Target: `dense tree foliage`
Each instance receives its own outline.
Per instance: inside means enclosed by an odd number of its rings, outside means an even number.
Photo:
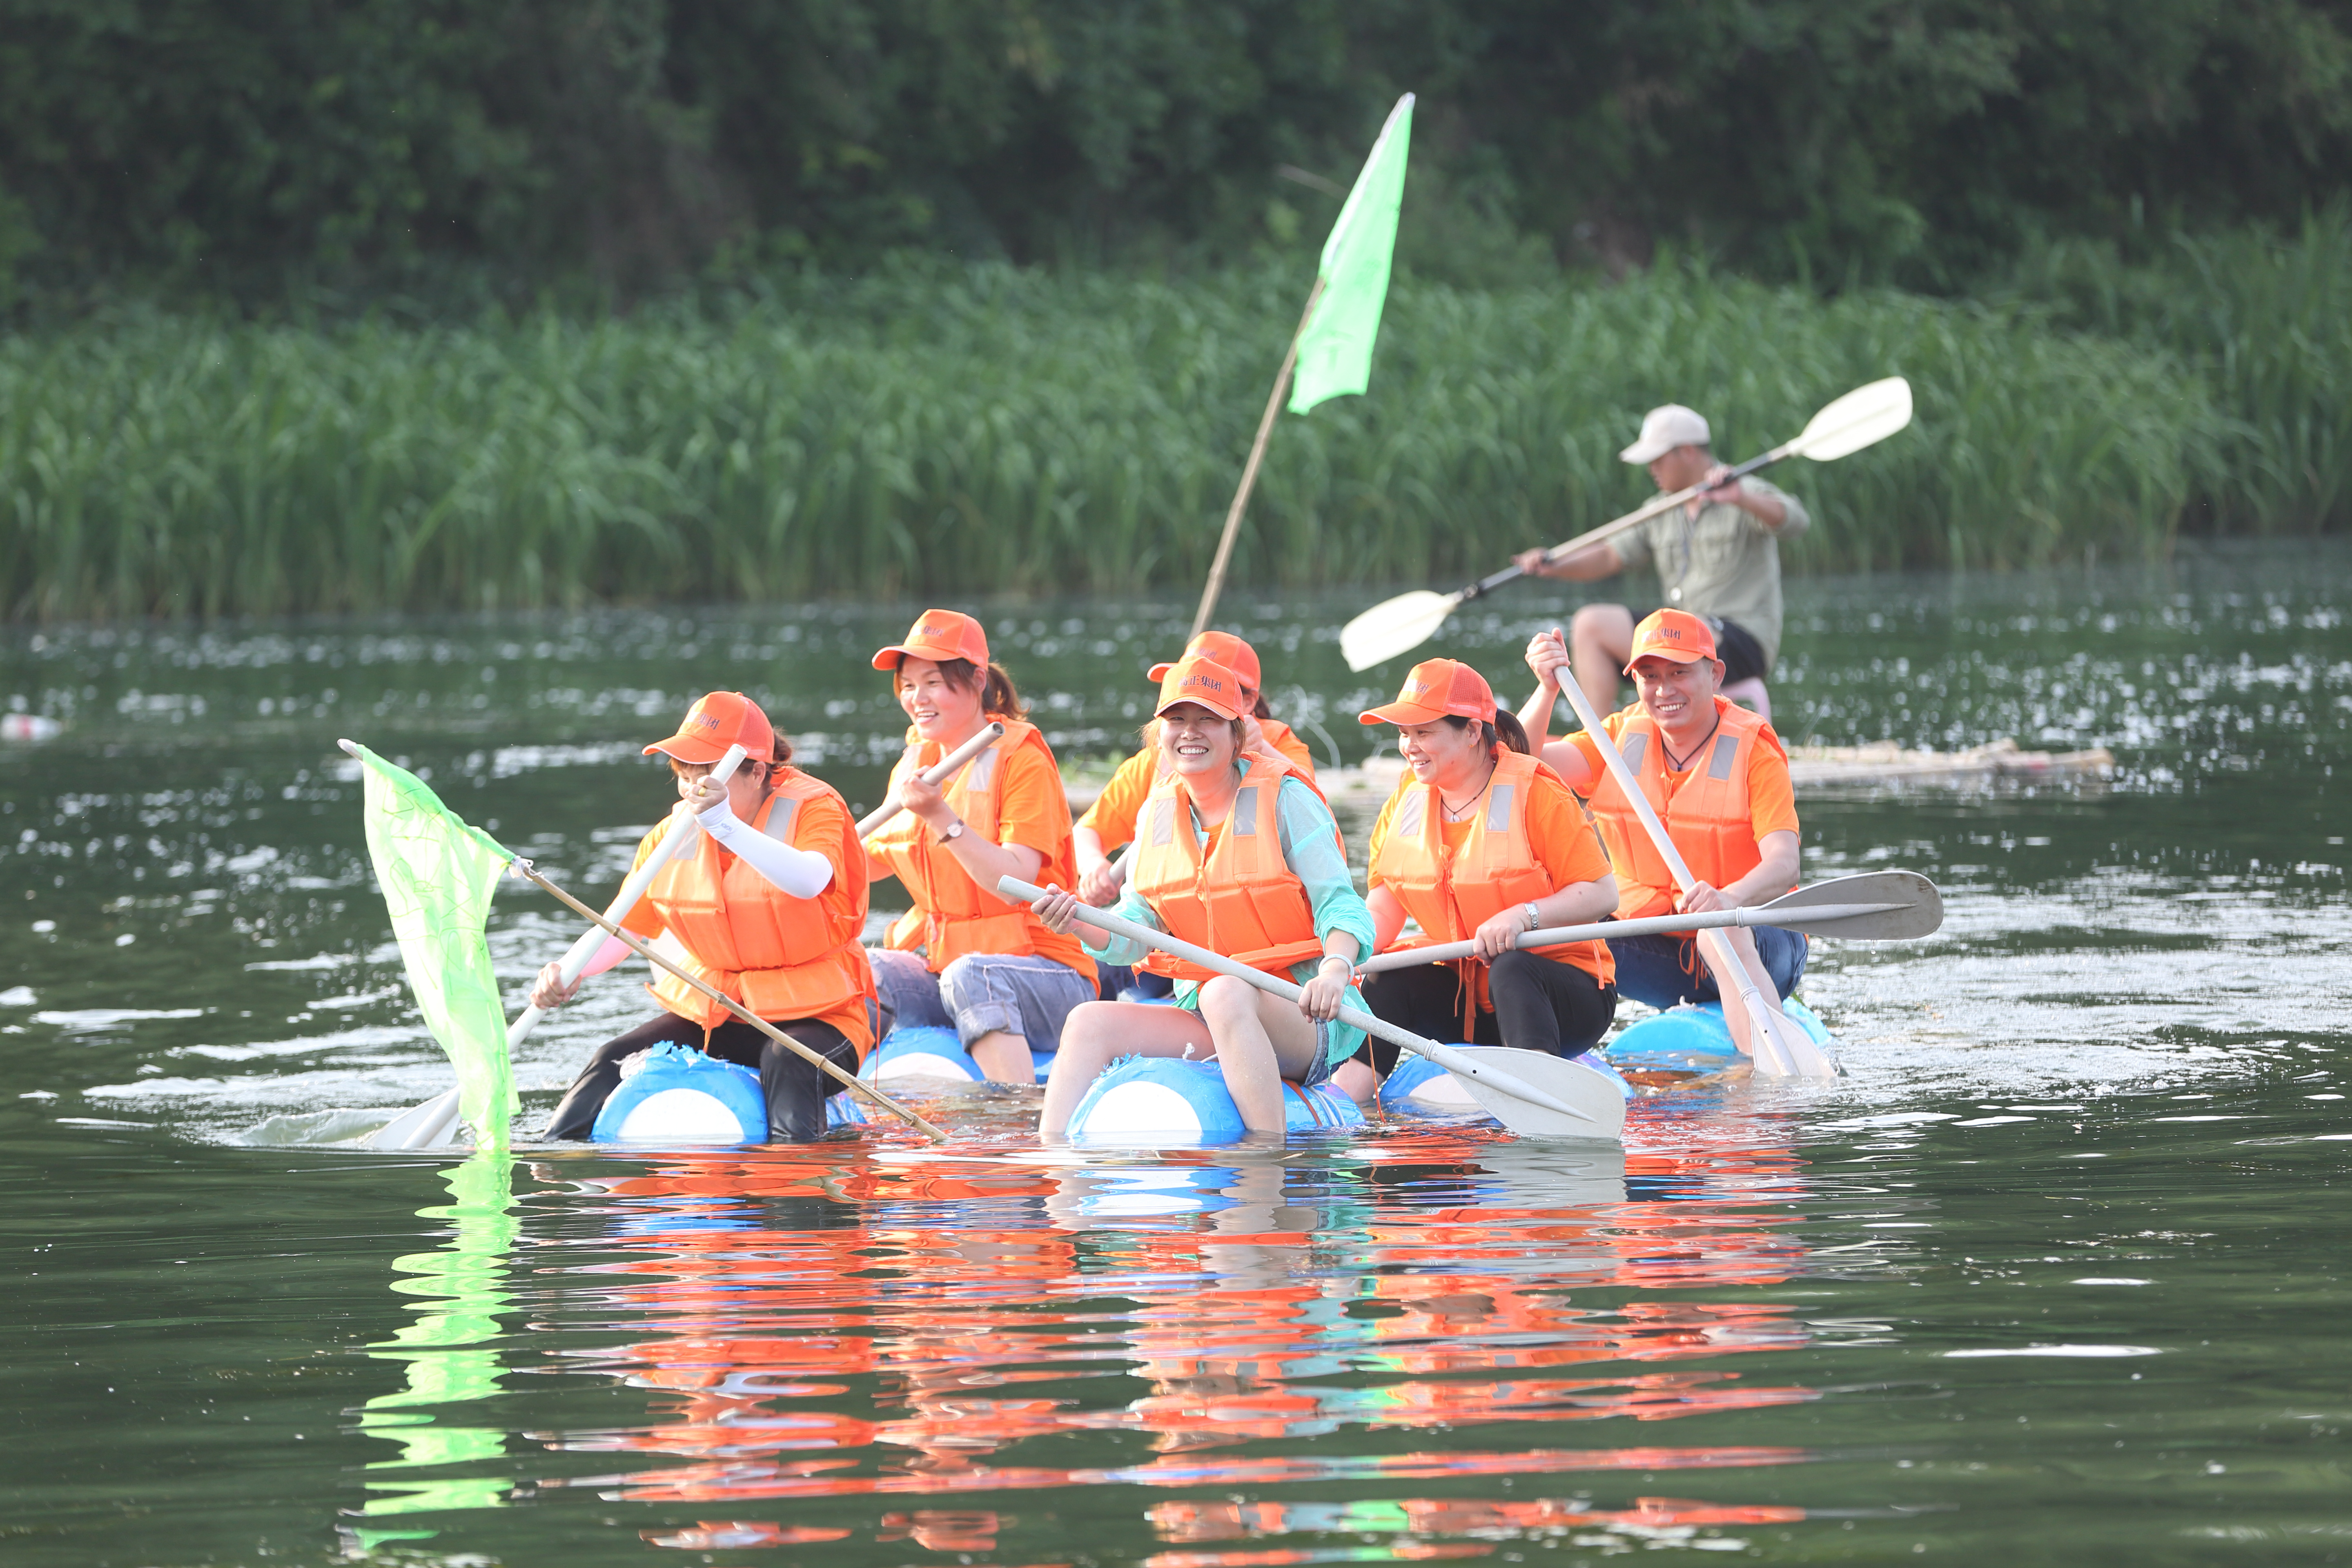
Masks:
[[[580,282],[626,294],[705,270],[803,256],[845,264],[907,244],[1021,261],[1192,261],[1313,238],[1396,91],[1423,95],[1405,260],[1423,272],[1483,282],[1556,265],[1624,268],[1668,242],[1770,277],[1965,288],[2037,239],[2284,218],[2346,186],[2352,152],[2352,6],[2342,0],[0,0],[0,284],[70,304],[129,286],[266,299],[312,284],[372,292],[463,277],[525,289]]]

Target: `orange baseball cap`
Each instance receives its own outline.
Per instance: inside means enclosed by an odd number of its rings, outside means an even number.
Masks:
[[[1180,703],[1195,702],[1228,720],[1239,719],[1248,710],[1241,695],[1244,682],[1232,668],[1200,655],[1189,655],[1166,668],[1155,713],[1156,718]]]
[[[1261,668],[1257,655],[1250,644],[1235,635],[1215,631],[1205,631],[1191,639],[1184,650],[1184,657],[1199,656],[1227,667],[1253,690],[1262,689]],[[1147,678],[1155,682],[1161,681],[1176,664],[1165,661],[1150,666]]]
[[[983,667],[989,663],[988,643],[983,628],[975,618],[950,610],[933,608],[925,611],[916,621],[902,644],[887,646],[872,656],[873,668],[895,671],[904,658],[912,657],[938,663],[961,658]]]
[[[1465,663],[1443,658],[1424,661],[1410,669],[1395,702],[1360,713],[1360,723],[1366,725],[1385,722],[1402,725],[1429,723],[1452,715],[1490,722],[1497,709],[1489,685],[1478,672]]]
[[[770,721],[756,703],[739,692],[717,691],[707,694],[691,706],[674,736],[644,748],[644,754],[665,753],[678,762],[692,764],[716,764],[730,745],[742,744],[748,761],[768,761],[773,756],[774,734]]]
[[[1633,665],[1644,657],[1657,657],[1682,663],[1719,658],[1711,630],[1702,618],[1683,610],[1659,609],[1643,619],[1635,629],[1632,650],[1623,672],[1631,676]]]

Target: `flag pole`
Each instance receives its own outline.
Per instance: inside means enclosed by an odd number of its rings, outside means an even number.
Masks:
[[[1318,275],[1293,335],[1260,423],[1235,495],[1229,509],[1221,539],[1190,636],[1196,638],[1207,626],[1221,591],[1240,523],[1255,485],[1267,445],[1296,365],[1300,340],[1324,289],[1326,279]]]

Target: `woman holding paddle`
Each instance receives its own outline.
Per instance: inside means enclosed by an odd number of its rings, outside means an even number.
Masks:
[[[993,891],[1003,876],[1075,886],[1071,816],[1057,764],[1042,734],[1030,724],[1009,674],[990,660],[985,631],[972,616],[933,608],[918,619],[904,641],[876,652],[873,668],[886,671],[910,724],[908,749],[893,773],[890,799],[905,811],[867,840],[873,879],[897,874],[916,903],[872,958],[883,999],[898,1025],[951,1026],[983,1073],[992,1082],[1034,1083],[1032,1052],[1054,1052],[1070,1010],[1097,995],[1095,966],[1075,937],[1045,926],[1027,905],[1005,900]],[[994,720],[1005,731],[950,780],[933,785],[923,773]]]
[[[1118,896],[1125,874],[1108,857],[1133,839],[1136,820],[1160,771],[1159,752],[1152,725],[1145,726],[1143,746],[1119,765],[1102,793],[1076,823],[1074,837],[1081,897],[1097,907],[1108,907]],[[1288,760],[1303,777],[1315,778],[1311,752],[1288,726],[1273,718],[1263,695],[1260,661],[1252,645],[1229,632],[1205,631],[1189,641],[1181,657],[1201,657],[1225,666],[1240,678],[1250,750],[1269,749]],[[1147,679],[1162,681],[1174,664],[1164,661],[1150,668]]]
[[[1434,658],[1413,667],[1394,702],[1361,713],[1360,723],[1393,723],[1409,770],[1379,816],[1370,842],[1368,898],[1379,949],[1387,950],[1410,915],[1422,931],[1407,947],[1475,940],[1479,954],[1457,962],[1387,970],[1366,982],[1366,1002],[1377,1016],[1428,1037],[1528,1048],[1571,1058],[1596,1045],[1613,1017],[1616,994],[1610,949],[1598,940],[1530,950],[1516,945],[1525,931],[1601,920],[1618,906],[1617,884],[1606,852],[1566,785],[1551,768],[1531,756],[1518,719],[1497,707],[1487,682],[1466,664]],[[1395,1048],[1369,1039],[1342,1084],[1361,1101],[1395,1064]]]
[[[1231,668],[1192,655],[1167,671],[1155,714],[1162,770],[1144,805],[1133,873],[1115,913],[1303,986],[1296,1003],[1275,998],[1231,975],[1216,975],[1127,938],[1110,938],[1087,951],[1108,963],[1134,963],[1178,980],[1176,1006],[1095,1001],[1072,1013],[1046,1089],[1040,1136],[1059,1138],[1095,1076],[1118,1056],[1214,1057],[1245,1127],[1280,1138],[1285,1125],[1283,1079],[1311,1087],[1353,1054],[1363,1036],[1339,1019],[1356,959],[1371,946],[1372,918],[1352,884],[1336,825],[1318,789],[1285,760],[1247,748],[1241,679]],[[1084,921],[1076,896],[1056,891],[1036,904],[1038,917],[1058,932]]]
[[[668,757],[684,810],[694,813],[703,830],[694,852],[665,865],[620,925],[650,941],[666,931],[682,952],[682,966],[818,1054],[851,1070],[874,1042],[874,979],[859,941],[867,910],[867,867],[845,804],[833,787],[790,765],[793,749],[755,703],[739,692],[710,692],[692,706],[676,734],[644,749]],[[664,1040],[699,1045],[711,1055],[759,1070],[772,1139],[811,1142],[824,1131],[824,1097],[835,1086],[819,1068],[667,973],[650,988],[662,1013],[600,1047],[558,1105],[546,1130],[551,1138],[585,1140],[631,1058]],[[533,1005],[549,1010],[569,1001],[580,988],[551,963],[540,973],[530,995]],[[609,969],[629,954],[619,939],[609,939],[582,976]],[[738,744],[748,758],[722,785],[709,777],[714,763]],[[641,864],[666,837],[667,821],[646,834],[636,854]]]

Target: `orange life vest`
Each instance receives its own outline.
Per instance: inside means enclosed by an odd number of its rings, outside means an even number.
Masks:
[[[1312,753],[1308,747],[1286,724],[1276,720],[1264,719],[1257,721],[1266,743],[1286,758],[1302,776],[1311,781],[1315,776]]]
[[[905,883],[917,906],[893,926],[887,942],[892,949],[924,952],[928,969],[936,973],[967,952],[1029,956],[1038,952],[1034,935],[1042,930],[1030,905],[1005,900],[980,887],[921,819],[904,812],[868,840],[868,849]],[[1003,735],[972,758],[941,790],[948,803],[970,831],[991,842],[1000,842],[1001,774],[1014,752],[1032,746],[1054,767],[1053,755],[1041,733],[1031,724],[1007,720]],[[936,742],[918,742],[901,759],[890,776],[893,788],[910,774],[935,767],[948,750]]]
[[[1558,891],[1534,851],[1528,827],[1530,795],[1539,775],[1558,784],[1558,775],[1535,758],[1503,747],[1499,752],[1484,808],[1476,814],[1458,851],[1449,853],[1444,841],[1441,804],[1435,786],[1420,784],[1408,770],[1397,787],[1397,802],[1379,854],[1370,868],[1370,879],[1389,888],[1424,934],[1403,944],[1407,948],[1469,939],[1487,919]],[[1534,949],[1537,955],[1585,970],[1605,985],[1613,980],[1613,962],[1605,942],[1597,940]],[[1488,1010],[1485,961],[1473,959],[1477,970],[1478,1006]]]
[[[1717,695],[1718,727],[1704,755],[1679,777],[1669,773],[1657,725],[1637,703],[1604,721],[1654,809],[1695,877],[1718,888],[1745,876],[1760,863],[1747,781],[1753,749],[1762,745],[1785,763],[1786,751],[1767,721]],[[1678,894],[1675,879],[1613,777],[1604,773],[1590,799],[1621,885],[1620,919],[1632,919],[1672,911]]]
[[[1194,827],[1192,800],[1180,774],[1168,773],[1157,780],[1141,813],[1130,886],[1150,903],[1169,933],[1286,980],[1292,965],[1322,953],[1308,893],[1283,855],[1277,802],[1283,779],[1297,776],[1321,798],[1319,787],[1288,762],[1253,752],[1226,820],[1204,847]],[[1214,973],[1155,950],[1139,966],[1164,975],[1198,981]]]
[[[849,829],[847,807],[832,786],[795,768],[779,768],[776,785],[754,816],[751,826],[793,847],[812,813],[832,810],[843,818],[844,863],[835,868],[833,884],[814,900],[793,899],[705,834],[692,857],[672,862],[657,873],[646,896],[684,951],[682,966],[765,1020],[812,1018],[875,994],[875,983],[860,942],[867,904],[865,853]],[[650,989],[664,1009],[710,1028],[732,1015],[664,971]]]

